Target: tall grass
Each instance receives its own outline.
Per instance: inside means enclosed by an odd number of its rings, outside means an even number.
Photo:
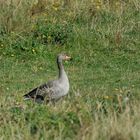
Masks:
[[[63,139],[88,140],[139,140],[140,136],[139,131],[140,125],[139,116],[140,118],[139,103],[140,96],[139,75],[140,61],[139,38],[139,0],[118,1],[102,0],[57,0],[59,1],[47,0],[30,1],[22,0],[4,1],[0,0],[0,5],[0,93],[0,139],[4,140],[7,139],[41,140],[52,139],[59,140]],[[50,79],[56,78],[57,68],[55,63],[56,55],[61,52],[65,52],[72,56],[73,60],[64,64],[70,80],[70,90],[69,95],[65,97],[54,105],[50,104],[37,104],[33,102],[24,102],[22,96],[33,88]]]

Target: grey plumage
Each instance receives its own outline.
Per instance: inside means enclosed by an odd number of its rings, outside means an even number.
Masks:
[[[58,79],[51,81],[49,81],[49,82],[42,85],[32,90],[28,93],[24,95],[24,99],[26,100],[28,99],[32,99],[36,101],[37,102],[48,101],[57,100],[63,96],[64,96],[68,93],[69,89],[69,81],[66,73],[63,66],[62,61],[63,60],[67,60],[71,58],[63,54],[59,54],[61,55],[58,55],[57,59],[57,63],[59,71]]]

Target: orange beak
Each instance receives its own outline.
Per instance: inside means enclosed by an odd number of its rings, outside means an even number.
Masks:
[[[65,58],[65,60],[70,60],[72,58],[66,55]]]

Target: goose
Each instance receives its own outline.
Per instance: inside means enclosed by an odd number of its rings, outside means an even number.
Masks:
[[[23,96],[24,98],[24,100],[32,99],[36,102],[40,102],[38,103],[45,101],[49,102],[50,101],[54,101],[52,102],[56,101],[62,97],[68,94],[69,88],[69,80],[65,71],[64,68],[62,61],[65,60],[69,60],[72,58],[70,57],[65,54],[59,54],[57,57],[57,64],[59,72],[58,77],[56,80],[48,81],[47,83],[43,84],[36,88],[32,90],[28,93]]]

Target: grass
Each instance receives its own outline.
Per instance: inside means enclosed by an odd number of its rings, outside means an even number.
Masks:
[[[50,139],[61,140],[65,139],[86,140],[138,140],[140,137],[139,131],[140,127],[140,123],[139,119],[140,115],[139,106],[140,93],[139,78],[140,59],[139,40],[139,1],[125,1],[122,3],[118,1],[112,3],[108,1],[74,1],[70,0],[70,4],[67,0],[63,6],[63,1],[53,2],[49,1],[45,8],[40,5],[44,4],[31,2],[30,5],[27,1],[21,2],[18,6],[21,8],[14,10],[10,7],[7,11],[9,5],[1,12],[0,31],[0,107],[0,139],[4,140],[7,139],[43,140]],[[57,77],[56,55],[61,52],[65,52],[71,56],[74,60],[64,63],[70,82],[70,90],[69,95],[57,102],[54,107],[51,103],[47,105],[23,101],[22,96],[34,87]],[[12,13],[18,15],[7,22],[7,16]],[[23,16],[28,19],[24,20],[20,16]],[[25,14],[27,8],[30,13]],[[10,5],[16,5],[16,1]],[[18,11],[22,8],[21,12]]]

